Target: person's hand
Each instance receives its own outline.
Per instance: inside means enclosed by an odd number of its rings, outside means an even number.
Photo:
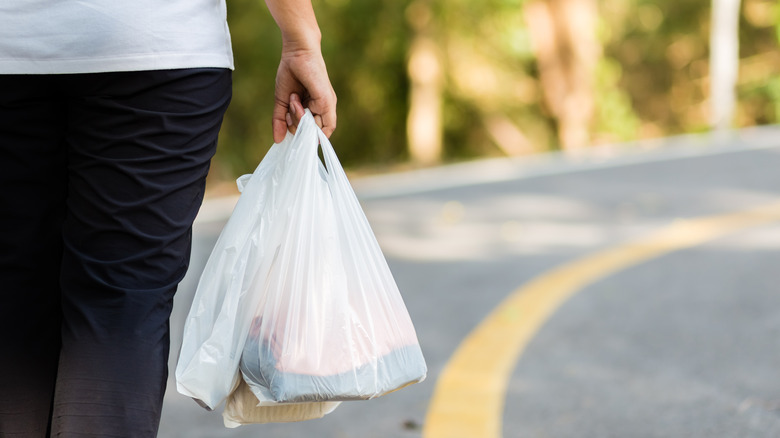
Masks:
[[[329,138],[336,127],[336,95],[331,85],[323,58],[318,48],[310,49],[295,49],[283,48],[281,60],[277,73],[275,88],[275,103],[272,120],[274,141],[278,143],[283,140],[288,129],[294,133],[299,121],[304,113],[304,108],[309,108],[313,115],[316,123]]]

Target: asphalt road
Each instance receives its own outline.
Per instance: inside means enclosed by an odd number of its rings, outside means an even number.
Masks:
[[[219,412],[207,412],[176,391],[172,376],[169,380],[159,437],[420,437],[438,377],[462,340],[510,293],[545,272],[579,258],[654,232],[680,219],[722,215],[780,201],[780,128],[768,127],[724,138],[679,138],[645,147],[602,149],[580,157],[549,156],[520,160],[493,160],[353,182],[413,318],[430,369],[427,381],[373,401],[345,403],[322,420],[288,424],[255,425],[225,430]],[[672,252],[616,272],[579,290],[553,313],[521,353],[508,382],[502,423],[504,437],[780,437],[780,222],[742,229],[701,245]],[[191,269],[177,296],[172,321],[171,377],[185,319],[199,274],[221,228],[224,208],[211,202],[196,225]]]

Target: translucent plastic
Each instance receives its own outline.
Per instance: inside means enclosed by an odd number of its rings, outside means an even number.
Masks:
[[[373,398],[424,379],[426,367],[411,320],[385,260],[359,204],[329,142],[307,111],[300,123],[295,136],[289,135],[282,143],[273,146],[251,177],[238,179],[243,192],[206,265],[185,326],[184,340],[176,373],[178,391],[213,409],[230,396],[225,414],[226,424],[257,422],[245,418],[268,418],[267,413],[247,412],[246,388],[258,399],[255,409],[288,407],[287,413],[269,415],[277,422],[320,417],[335,408],[334,402]],[[325,165],[317,158],[320,144]]]

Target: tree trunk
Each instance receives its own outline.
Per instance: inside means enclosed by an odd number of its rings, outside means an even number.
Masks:
[[[602,52],[600,43],[596,37],[597,11],[595,0],[534,0],[525,6],[524,13],[531,35],[539,69],[540,80],[546,105],[558,126],[558,136],[562,148],[568,150],[586,147],[589,143],[591,126],[594,114],[594,82],[595,69]]]
[[[416,33],[410,48],[407,69],[411,84],[410,91],[410,106],[407,119],[407,136],[410,158],[413,163],[421,165],[437,164],[442,158],[442,97],[443,69],[439,49],[431,36],[432,18],[430,8],[424,0],[418,0],[409,6],[407,16]]]

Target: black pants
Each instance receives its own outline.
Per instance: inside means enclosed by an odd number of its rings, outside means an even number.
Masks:
[[[215,150],[218,132],[231,95],[231,74],[225,69],[188,69],[180,70],[62,75],[0,75],[0,437],[88,436],[93,437],[153,437],[157,433],[167,374],[169,323],[173,295],[188,266],[191,243],[191,226],[202,201],[206,175]]]

